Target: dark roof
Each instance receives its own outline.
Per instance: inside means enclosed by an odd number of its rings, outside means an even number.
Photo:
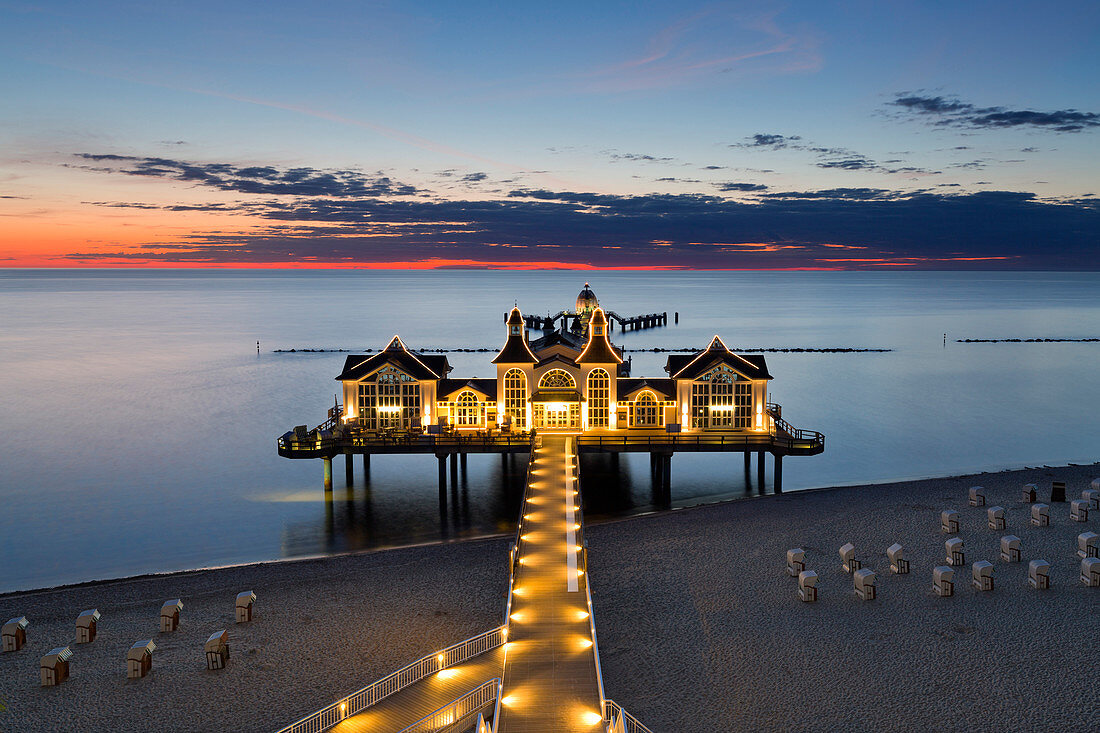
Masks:
[[[384,350],[374,355],[350,355],[346,358],[343,370],[335,379],[340,381],[359,379],[389,363],[396,365],[403,371],[418,380],[430,380],[443,378],[451,369],[446,356],[442,355],[422,355],[408,350],[396,335]]]
[[[626,396],[646,388],[670,400],[675,399],[675,380],[663,378],[632,378],[624,379],[620,378],[617,382],[618,397],[621,399]]]
[[[675,354],[668,357],[665,369],[671,377],[678,379],[696,379],[719,362],[726,365],[750,379],[773,379],[768,371],[764,356],[759,354],[747,355],[738,355],[729,350],[719,337],[715,336],[707,349],[693,354]]]
[[[524,320],[518,306],[512,309],[506,324],[510,326],[515,325],[524,325]]]
[[[596,297],[590,287],[589,283],[587,281],[584,286],[578,295],[577,300],[596,300]]]
[[[584,342],[577,336],[571,333],[554,330],[531,342],[530,345],[531,349],[536,352],[552,346],[561,344],[578,351],[584,346]]]
[[[496,379],[488,378],[473,378],[471,379],[443,379],[439,381],[437,388],[437,398],[442,398],[460,391],[465,388],[469,387],[482,393],[495,400],[497,393],[497,383]]]
[[[576,366],[575,360],[559,353],[555,353],[544,358],[537,362],[536,368],[538,368],[555,361],[559,361],[569,366]]]
[[[622,363],[622,358],[610,344],[607,337],[607,320],[602,308],[597,307],[592,314],[589,324],[589,338],[588,343],[576,360],[577,364],[586,363]],[[594,326],[603,326],[601,336],[596,336]]]

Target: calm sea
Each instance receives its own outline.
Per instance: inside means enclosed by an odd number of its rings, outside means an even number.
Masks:
[[[135,574],[441,540],[510,530],[525,466],[490,456],[471,456],[466,478],[441,507],[432,456],[375,457],[368,486],[357,462],[355,486],[345,490],[341,462],[337,460],[334,499],[324,501],[320,462],[279,459],[274,438],[295,424],[319,424],[334,399],[343,353],[273,353],[278,348],[380,348],[396,332],[413,348],[498,347],[504,336],[503,313],[516,302],[525,312],[544,313],[569,307],[587,279],[605,307],[627,314],[669,311],[669,327],[613,336],[626,348],[701,347],[717,332],[730,347],[863,347],[893,349],[885,353],[768,353],[773,400],[782,403],[788,422],[827,434],[826,454],[785,461],[785,490],[1097,459],[1100,343],[959,344],[954,338],[1100,337],[1100,275],[1051,273],[798,273],[310,272],[0,271],[0,591]],[[609,461],[585,461],[588,518],[649,510],[653,503],[647,455],[625,457],[614,472]],[[673,504],[682,505],[741,497],[748,494],[740,455],[700,455],[673,459]],[[455,375],[492,376],[491,354],[449,354]],[[634,353],[634,376],[663,376],[664,355]]]

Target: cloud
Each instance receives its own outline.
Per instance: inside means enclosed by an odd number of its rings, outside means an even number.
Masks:
[[[879,168],[879,166],[869,159],[861,157],[844,159],[820,161],[816,164],[818,168],[832,169],[855,170],[866,170]]]
[[[1019,127],[1048,130],[1056,132],[1078,132],[1095,127],[1100,127],[1100,114],[1069,109],[1044,112],[1029,110],[1013,110],[1002,106],[990,107],[979,107],[955,98],[940,96],[923,96],[918,93],[901,93],[889,104],[913,115],[934,118],[936,126],[955,126],[973,129],[998,129]]]
[[[475,172],[462,176],[461,180],[465,182],[479,182],[487,179],[488,175],[483,172]]]
[[[762,133],[757,133],[745,139],[750,142],[731,144],[730,147],[736,148],[761,148],[780,149],[788,147],[793,143],[802,139],[801,136],[787,136],[779,134]]]
[[[723,183],[716,183],[715,185],[720,191],[729,192],[737,191],[740,192],[758,192],[768,190],[768,185],[760,184],[737,182],[727,182]]]
[[[78,153],[76,157],[85,161],[110,164],[102,167],[89,167],[93,171],[121,173],[127,175],[169,179],[227,191],[252,194],[341,197],[365,197],[411,195],[421,192],[416,187],[394,181],[380,173],[371,175],[355,170],[324,170],[306,167],[280,169],[270,166],[239,166],[227,163],[197,163],[157,157],[143,157],[109,154]]]
[[[73,261],[229,263],[462,263],[466,266],[524,266],[528,263],[555,263],[583,267],[773,268],[987,268],[1100,270],[1100,204],[1096,200],[1044,201],[1027,192],[904,192],[875,188],[836,188],[813,191],[761,192],[752,202],[701,194],[619,195],[567,190],[515,189],[495,200],[449,200],[420,197],[270,197],[215,205],[210,215],[222,217],[218,224],[171,241],[100,253],[72,253]],[[837,256],[840,250],[857,250],[860,256]],[[244,217],[239,227],[232,224],[235,215]],[[106,202],[110,206],[148,205]]]
[[[631,153],[624,153],[612,150],[601,151],[614,162],[623,160],[641,162],[670,162],[676,160],[671,157],[660,157],[647,154]]]

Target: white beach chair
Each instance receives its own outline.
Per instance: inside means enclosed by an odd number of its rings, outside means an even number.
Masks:
[[[987,519],[989,528],[993,530],[1002,530],[1006,529],[1006,519],[1004,507],[999,506],[995,506],[987,509]]]
[[[1032,483],[1023,485],[1023,492],[1022,501],[1026,503],[1034,503],[1037,498],[1037,485]]]
[[[1087,522],[1089,514],[1089,503],[1085,500],[1074,500],[1071,502],[1070,519],[1077,522]]]
[[[236,623],[242,623],[251,622],[253,615],[253,606],[256,599],[256,595],[252,590],[240,592],[235,598],[235,617]]]
[[[946,560],[949,566],[961,566],[965,564],[964,542],[959,538],[950,538],[945,543]]]
[[[814,571],[803,571],[799,573],[798,580],[799,586],[798,595],[800,599],[805,602],[813,602],[817,600],[817,588],[818,574]]]
[[[994,588],[994,566],[989,562],[984,560],[973,563],[972,568],[972,584],[978,591],[992,591]]]
[[[855,546],[851,543],[847,543],[839,549],[839,554],[842,560],[842,567],[846,573],[852,573],[861,568],[861,561],[855,558]]]
[[[985,506],[986,500],[985,502],[984,488],[980,486],[969,487],[969,506],[976,507]]]
[[[959,532],[959,512],[952,510],[945,510],[941,512],[941,531],[947,533],[955,533]]]
[[[97,631],[97,625],[101,615],[97,609],[90,609],[84,611],[79,614],[76,620],[76,627],[77,643],[91,643],[95,638]]]
[[[1081,498],[1087,502],[1091,510],[1100,510],[1100,490],[1092,489],[1089,489],[1082,491]]]
[[[2,648],[4,652],[10,652],[19,651],[25,644],[27,639],[26,630],[29,626],[29,622],[25,616],[15,617],[4,624],[0,630],[0,638],[2,638]]]
[[[876,575],[874,571],[869,569],[858,569],[853,575],[853,582],[855,593],[863,601],[872,600],[876,597],[876,590],[875,583]]]
[[[1014,535],[1006,535],[1001,538],[1000,543],[1000,557],[1003,562],[1021,562],[1021,539]]]
[[[136,642],[127,652],[127,675],[128,679],[138,679],[143,677],[151,670],[152,664],[152,655],[156,647],[155,643],[150,639]]]
[[[183,604],[180,599],[172,599],[165,602],[162,606],[160,612],[160,632],[172,632],[178,629]]]
[[[805,570],[805,551],[799,547],[794,549],[789,549],[786,554],[787,568],[788,574],[793,577],[798,577],[799,573]]]
[[[1100,558],[1086,558],[1081,561],[1080,572],[1080,578],[1082,583],[1090,587],[1100,587]]]
[[[1030,587],[1037,589],[1050,589],[1050,580],[1049,575],[1050,565],[1047,561],[1040,559],[1029,561],[1028,576],[1028,583]]]
[[[224,669],[230,657],[227,631],[223,629],[212,634],[207,640],[204,645],[204,651],[206,656],[207,666],[207,670],[213,670]]]
[[[946,566],[936,566],[933,571],[933,590],[938,596],[945,597],[952,596],[954,585],[954,570]]]
[[[69,677],[69,660],[73,654],[68,646],[53,649],[40,659],[40,678],[41,686],[53,686],[61,684]]]
[[[1077,554],[1081,559],[1092,557],[1100,557],[1100,535],[1093,532],[1086,532],[1078,535],[1077,542]]]
[[[887,548],[887,553],[890,564],[891,571],[896,574],[905,574],[909,573],[910,567],[908,559],[904,557],[902,545],[900,543],[896,543]]]
[[[1042,503],[1032,504],[1031,517],[1031,525],[1038,527],[1044,527],[1049,526],[1050,522],[1049,509],[1049,505]]]

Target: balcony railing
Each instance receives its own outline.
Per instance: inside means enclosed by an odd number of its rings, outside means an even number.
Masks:
[[[501,678],[493,678],[445,706],[431,713],[415,723],[403,729],[398,733],[455,733],[469,728],[474,715],[498,699],[500,695]]]
[[[614,701],[608,699],[604,701],[604,718],[609,724],[614,722],[620,718],[623,722],[623,728],[626,733],[653,733],[648,728]]]

